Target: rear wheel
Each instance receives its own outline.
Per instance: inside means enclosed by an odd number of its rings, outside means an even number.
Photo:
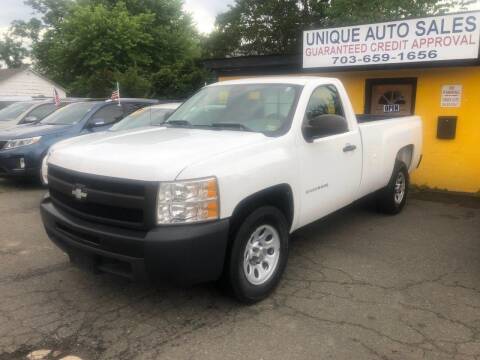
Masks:
[[[247,303],[254,303],[267,297],[278,284],[287,262],[288,254],[288,241],[289,235],[287,222],[283,214],[276,207],[266,206],[256,210],[247,217],[240,226],[234,237],[228,267],[228,281],[233,293],[238,300]]]
[[[409,182],[409,174],[406,165],[402,162],[397,161],[395,165],[393,173],[388,185],[377,193],[377,208],[382,212],[388,214],[398,214],[403,208],[405,206],[408,194]]]

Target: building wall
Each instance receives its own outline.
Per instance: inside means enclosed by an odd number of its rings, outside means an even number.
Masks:
[[[373,78],[392,78],[417,77],[417,87],[415,113],[423,118],[424,138],[423,159],[420,167],[412,176],[412,183],[417,185],[452,191],[476,193],[480,191],[480,67],[452,67],[450,68],[412,69],[384,71],[356,71],[313,74],[340,78],[345,85],[357,113],[364,113],[365,85],[365,80]],[[463,86],[462,102],[460,108],[440,108],[442,85],[459,84]],[[458,116],[456,138],[452,140],[440,140],[436,138],[438,116]]]
[[[40,96],[53,97],[53,89],[54,85],[50,82],[27,69],[28,70],[23,71],[0,83],[0,96]],[[57,87],[57,92],[61,98],[66,97],[65,91]]]

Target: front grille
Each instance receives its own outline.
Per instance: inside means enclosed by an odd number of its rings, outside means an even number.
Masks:
[[[0,141],[0,150],[2,150],[5,145],[6,145],[7,141]]]
[[[90,221],[128,228],[143,229],[152,227],[156,193],[156,187],[153,183],[147,182],[120,179],[86,174],[72,171],[55,166],[49,166],[48,176],[50,196],[54,204],[63,211],[75,216],[83,218]],[[78,198],[74,194],[76,189],[80,189],[85,196]]]

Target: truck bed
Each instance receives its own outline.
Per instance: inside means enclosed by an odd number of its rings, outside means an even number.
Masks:
[[[416,116],[386,117],[384,116],[380,117],[369,115],[362,120],[358,119],[362,141],[363,151],[363,162],[362,177],[359,195],[363,196],[387,185],[392,173],[396,158],[400,149],[404,149],[402,160],[407,164],[409,172],[415,169],[420,159],[422,144],[422,123],[420,117]]]

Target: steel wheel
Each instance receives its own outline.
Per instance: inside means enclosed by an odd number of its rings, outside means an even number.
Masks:
[[[278,232],[273,226],[267,225],[261,225],[252,233],[246,245],[244,253],[244,262],[243,266],[244,274],[248,282],[254,285],[260,285],[268,281],[275,272],[280,258],[280,237]]]
[[[405,176],[403,172],[399,172],[396,179],[394,191],[394,199],[396,204],[401,204],[405,195],[406,183],[406,181]]]

